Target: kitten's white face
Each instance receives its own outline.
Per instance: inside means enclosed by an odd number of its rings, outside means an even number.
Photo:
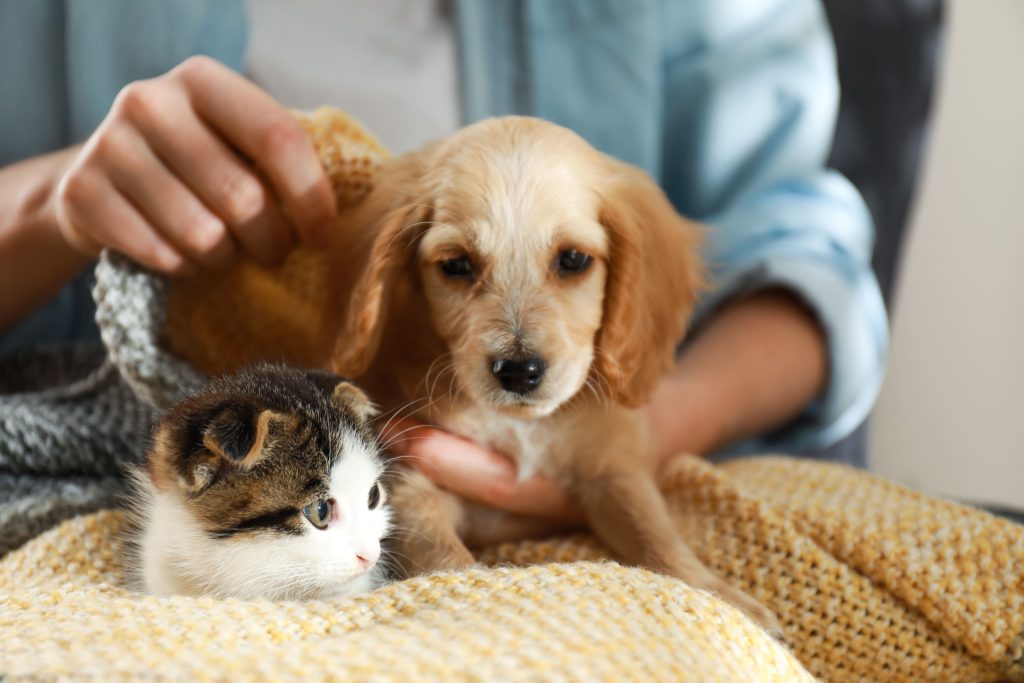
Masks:
[[[378,483],[384,470],[375,452],[360,436],[343,431],[336,450],[342,454],[330,472],[330,514],[318,515],[316,510],[301,516],[301,534],[281,533],[270,529],[217,539],[211,537],[172,493],[157,492],[149,485],[153,498],[142,546],[143,579],[149,592],[159,595],[200,594],[247,599],[311,599],[354,594],[371,590],[383,582],[384,570],[378,561],[381,553],[380,540],[390,529],[390,515],[383,487]],[[324,523],[320,529],[309,516]]]
[[[369,451],[355,434],[343,438],[346,443],[338,445],[338,450],[344,454],[331,472],[330,487],[331,512],[325,528],[319,528],[304,515],[302,535],[295,536],[269,532],[252,538],[244,536],[232,539],[218,552],[240,582],[232,591],[237,597],[261,596],[273,599],[303,599],[355,594],[379,585],[379,571],[374,572],[381,552],[380,541],[389,529],[389,513],[385,503],[383,489],[378,482],[383,472],[375,453]],[[376,499],[372,510],[369,505],[373,494]]]
[[[304,599],[353,594],[379,586],[385,573],[379,565],[380,543],[390,524],[381,477],[384,470],[369,419],[376,411],[363,392],[345,380],[321,371],[265,364],[216,378],[202,391],[177,403],[160,420],[144,469],[138,473],[140,532],[137,560],[145,590],[158,595],[207,595],[242,598]]]

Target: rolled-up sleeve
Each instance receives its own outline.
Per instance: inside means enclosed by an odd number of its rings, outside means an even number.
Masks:
[[[869,413],[881,385],[888,343],[887,319],[882,297],[870,264],[874,232],[869,212],[855,187],[842,175],[824,167],[834,131],[838,102],[838,87],[833,44],[825,16],[817,0],[780,0],[758,3],[760,12],[728,11],[729,1],[699,18],[699,29],[705,31],[705,49],[693,66],[678,74],[674,97],[688,97],[684,135],[691,136],[682,159],[666,159],[666,180],[678,179],[682,208],[710,226],[707,254],[714,287],[704,301],[700,315],[705,316],[733,296],[768,287],[783,287],[793,292],[814,312],[828,337],[829,374],[826,388],[791,425],[758,441],[755,447],[795,451],[824,448],[852,432]]]

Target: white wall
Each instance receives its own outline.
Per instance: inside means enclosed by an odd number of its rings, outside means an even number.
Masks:
[[[951,0],[943,79],[937,102],[937,116],[897,293],[889,371],[875,415],[872,442],[875,470],[916,487],[969,500],[1008,504],[1024,509],[1024,0]]]

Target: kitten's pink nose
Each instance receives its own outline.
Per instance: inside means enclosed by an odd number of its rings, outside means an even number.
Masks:
[[[360,549],[356,552],[357,559],[361,566],[366,569],[374,565],[379,558],[381,552],[379,544],[374,546],[367,546]]]

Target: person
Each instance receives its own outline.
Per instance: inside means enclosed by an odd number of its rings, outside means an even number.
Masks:
[[[673,371],[665,377],[646,409],[660,455],[683,452],[721,456],[767,449],[795,453],[834,442],[854,429],[868,413],[879,388],[888,338],[884,308],[870,265],[872,221],[858,193],[846,179],[824,166],[836,117],[838,88],[829,29],[818,0],[593,3],[588,0],[461,0],[453,14],[460,50],[463,119],[513,113],[538,115],[574,129],[600,149],[644,168],[657,179],[680,212],[713,226],[707,251],[716,284]],[[298,241],[317,245],[335,213],[328,183],[311,147],[282,105],[238,73],[244,47],[244,6],[238,1],[181,0],[173,13],[157,2],[77,2],[4,5],[0,10],[2,63],[26,67],[14,87],[29,100],[0,110],[0,330],[10,339],[42,340],[40,331],[24,333],[24,319],[69,282],[80,292],[87,283],[79,274],[102,247],[111,248],[163,273],[198,278],[204,269],[221,267],[242,251],[267,264],[276,263]],[[572,502],[542,475],[518,483],[512,462],[452,434],[413,424],[402,444],[427,475],[450,490],[514,512],[570,520],[578,516]],[[69,73],[40,56],[63,35],[82,37],[64,42]],[[36,314],[45,323],[65,324],[84,303],[78,305]],[[72,105],[71,124],[54,109]],[[52,137],[57,128],[69,144]]]

